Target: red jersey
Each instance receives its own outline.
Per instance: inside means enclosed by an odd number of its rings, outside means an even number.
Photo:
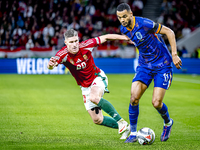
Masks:
[[[76,54],[72,54],[68,52],[67,46],[64,47],[56,53],[55,57],[58,58],[57,64],[64,64],[69,70],[75,79],[78,85],[80,85],[84,87],[89,87],[92,83],[94,79],[99,75],[96,74],[100,72],[100,69],[95,65],[94,60],[92,54],[92,50],[97,46],[100,44],[100,38],[99,37],[95,38],[89,39],[80,43],[79,44],[79,50]]]

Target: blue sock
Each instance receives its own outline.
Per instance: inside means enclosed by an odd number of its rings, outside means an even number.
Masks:
[[[157,108],[157,110],[160,114],[163,119],[164,119],[164,123],[168,123],[170,120],[170,116],[169,115],[167,106],[163,103],[163,104],[162,108],[158,110]]]
[[[137,130],[137,121],[139,113],[139,104],[135,106],[132,106],[130,103],[129,108],[129,116],[130,124],[131,132],[136,132]]]

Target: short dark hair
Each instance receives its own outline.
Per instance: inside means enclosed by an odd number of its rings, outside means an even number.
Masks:
[[[78,32],[77,31],[73,29],[71,29],[67,30],[64,34],[64,36],[66,39],[70,37],[78,36]]]
[[[117,6],[117,11],[125,11],[123,10],[131,11],[131,10],[130,6],[126,3],[122,3]]]

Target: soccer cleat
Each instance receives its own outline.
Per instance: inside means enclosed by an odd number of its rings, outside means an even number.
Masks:
[[[121,119],[116,123],[118,123],[119,133],[120,134],[124,133],[127,129],[128,128],[128,124],[123,118]]]
[[[128,135],[129,137],[130,131],[130,124],[127,128],[127,130],[123,133],[122,134],[121,138],[119,139],[127,139]]]
[[[164,126],[163,129],[163,133],[161,135],[161,141],[167,141],[169,139],[171,131],[172,126],[174,121],[172,120],[174,119],[171,119],[172,123],[170,126]]]
[[[132,143],[137,141],[137,136],[135,135],[130,135],[124,143]]]

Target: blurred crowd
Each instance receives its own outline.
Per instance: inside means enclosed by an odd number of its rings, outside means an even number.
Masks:
[[[175,33],[176,39],[178,40],[184,37],[186,37],[190,35],[192,31],[194,31],[200,23],[200,18],[199,20],[200,12],[200,1],[198,0],[163,0],[160,10],[160,15],[157,19],[157,23],[158,22],[167,26],[171,28]],[[182,48],[178,48],[179,57],[180,56],[186,56],[187,54],[188,53],[186,48],[184,47],[180,47]],[[200,48],[198,46],[197,49],[195,49],[191,56],[192,57],[198,58],[198,51],[196,50]],[[167,45],[169,44],[167,39],[165,35],[164,37],[163,37]]]
[[[199,10],[200,5],[200,1],[198,0],[163,0],[160,11],[161,11],[161,15],[158,17],[157,22],[164,24],[169,27],[175,32],[177,40],[179,38],[181,38],[187,36],[193,31],[200,22],[199,18],[200,14],[200,8]]]
[[[129,4],[133,11],[134,15],[141,16],[143,8],[146,3],[146,0],[116,0],[112,1],[106,0],[12,0],[14,1],[6,0],[0,0],[0,47],[9,47],[7,48],[22,47],[28,49],[35,47],[53,47],[57,50],[64,46],[63,33],[70,28],[76,29],[79,33],[80,41],[108,33],[120,33],[119,28],[120,24],[116,15],[116,8],[118,4],[125,2]],[[200,5],[199,0],[164,0],[161,9],[161,14],[158,18],[157,21],[168,26],[175,31],[176,37],[177,39],[188,35],[191,31],[195,30],[195,26],[200,23],[200,20],[196,17],[200,15],[200,9],[198,9]]]
[[[29,49],[33,47],[55,47],[55,49],[59,49],[64,46],[63,33],[68,29],[73,28],[79,31],[79,36],[81,41],[89,38],[98,36],[107,33],[120,33],[118,28],[120,24],[115,14],[117,5],[122,2],[126,2],[132,5],[135,2],[128,0],[118,0],[114,1],[102,0],[41,0],[16,0],[12,1],[8,0],[0,0],[0,46],[9,47],[24,47],[25,49]],[[136,12],[140,13],[141,9],[134,8]]]

